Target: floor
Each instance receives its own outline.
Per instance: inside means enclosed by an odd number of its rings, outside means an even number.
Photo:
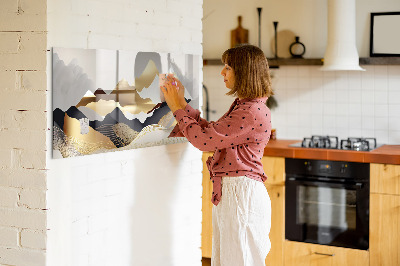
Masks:
[[[202,261],[202,266],[211,266],[211,259],[209,258],[204,258],[203,256]]]

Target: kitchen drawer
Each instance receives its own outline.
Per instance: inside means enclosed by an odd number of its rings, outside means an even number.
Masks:
[[[285,243],[285,249],[284,253],[285,261],[284,265],[287,266],[335,266],[364,266],[369,265],[369,253],[368,251],[345,248],[321,245],[290,241],[286,240]]]

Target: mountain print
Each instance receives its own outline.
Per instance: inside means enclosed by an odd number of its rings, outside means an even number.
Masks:
[[[186,141],[186,138],[168,138],[176,122],[171,111],[160,95],[159,76],[164,73],[172,73],[184,83],[186,100],[193,108],[199,108],[198,88],[200,61],[199,56],[165,54],[152,52],[112,51],[104,50],[53,48],[53,158],[62,158],[78,156],[121,150],[140,148]],[[110,65],[118,61],[117,70],[110,69]],[[106,64],[111,63],[106,66],[97,64]]]

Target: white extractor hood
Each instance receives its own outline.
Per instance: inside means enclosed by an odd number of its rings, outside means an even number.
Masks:
[[[356,13],[356,8],[355,0],[328,0],[328,41],[326,51],[324,57],[324,64],[320,70],[327,71],[351,70],[366,71],[359,66],[359,58],[356,46],[356,21],[355,17]]]

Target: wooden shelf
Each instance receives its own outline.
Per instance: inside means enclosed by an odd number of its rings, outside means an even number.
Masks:
[[[323,65],[323,58],[277,58],[279,59],[272,58],[268,58],[269,66],[272,68],[276,68],[280,66],[309,65]],[[365,58],[359,58],[360,65],[400,65],[400,57],[369,57]],[[223,65],[220,59],[203,59],[203,65],[206,66],[219,65]]]
[[[268,62],[270,67],[278,67],[282,65],[322,65],[322,59],[320,58],[277,58],[279,59],[272,58],[268,58]],[[203,65],[222,65],[222,63],[220,59],[204,59],[203,61]]]
[[[400,65],[400,57],[368,57],[366,58],[360,58],[360,65]]]

